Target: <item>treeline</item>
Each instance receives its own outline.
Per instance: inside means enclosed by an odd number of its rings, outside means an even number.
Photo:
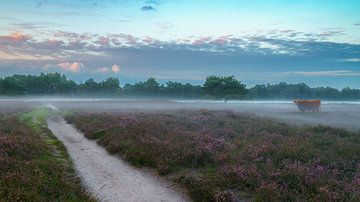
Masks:
[[[0,78],[0,95],[75,95],[87,94],[100,95],[118,95],[121,91],[119,80],[116,78],[108,78],[105,80],[100,82],[96,82],[92,79],[89,79],[85,82],[79,84],[67,78],[66,76],[59,73],[52,73],[46,74],[42,73],[38,76],[30,75],[15,75],[8,77]]]
[[[202,94],[202,86],[192,85],[188,83],[184,84],[182,83],[169,81],[164,85],[158,83],[154,78],[150,78],[144,82],[140,82],[133,84],[125,84],[122,90],[123,94],[131,96],[154,96],[177,97],[186,97],[199,98]]]
[[[150,78],[146,81],[133,84],[126,84],[123,89],[123,93],[126,95],[139,96],[154,96],[171,97],[194,98],[205,98],[228,99],[238,99],[245,98],[247,91],[246,87],[240,81],[236,80],[234,76],[227,77],[223,77],[209,76],[206,80],[203,86],[189,84],[189,83],[184,84],[177,82],[169,81],[164,85],[157,82],[154,78]]]
[[[355,100],[360,99],[360,89],[354,89],[347,87],[340,90],[334,88],[328,87],[320,87],[312,88],[304,83],[294,84],[288,84],[284,82],[281,82],[278,84],[257,85],[249,89],[248,98],[261,99],[292,99],[296,98],[305,99],[314,99],[337,100]]]
[[[132,84],[125,84],[123,88],[120,87],[120,82],[118,78],[111,77],[99,82],[89,79],[83,83],[77,83],[67,78],[66,76],[59,73],[52,73],[46,74],[42,73],[38,76],[30,75],[15,75],[8,77],[0,78],[0,95],[44,95],[91,96],[111,96],[156,97],[181,98],[226,99],[295,99],[315,99],[338,100],[355,100],[360,99],[360,89],[345,88],[341,90],[328,87],[322,87],[312,88],[303,83],[295,84],[288,84],[284,82],[277,84],[258,85],[248,88],[233,76],[224,77],[212,76],[207,77],[202,86],[169,81],[165,84],[161,84],[152,77],[145,81]]]

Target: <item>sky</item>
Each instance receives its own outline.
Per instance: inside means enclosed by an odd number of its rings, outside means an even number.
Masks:
[[[0,0],[0,77],[16,74],[38,74],[42,72],[61,72],[80,83],[91,77],[98,81],[111,76],[119,77],[122,84],[140,81],[153,77],[162,82],[169,80],[202,84],[208,75],[227,76],[233,75],[247,85],[274,83],[282,82],[295,83],[305,82],[311,86],[329,86],[337,88],[350,87],[360,89],[360,0],[257,0],[152,0],[146,1],[134,0]]]

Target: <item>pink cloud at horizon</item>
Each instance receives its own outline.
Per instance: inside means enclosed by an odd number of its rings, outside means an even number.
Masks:
[[[65,71],[70,71],[75,73],[80,71],[80,69],[84,67],[84,64],[80,62],[74,62],[72,63],[66,62],[62,63],[59,63],[58,66]]]
[[[119,65],[113,65],[111,69],[113,71],[111,72],[118,73],[120,72],[120,68]]]

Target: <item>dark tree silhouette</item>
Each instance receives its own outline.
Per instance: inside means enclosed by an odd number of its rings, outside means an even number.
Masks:
[[[46,74],[42,73],[38,76],[30,75],[15,75],[3,78],[0,78],[0,95],[59,95],[82,96],[136,96],[159,97],[194,98],[237,99],[314,99],[337,100],[356,100],[360,99],[360,90],[347,87],[341,90],[328,87],[320,87],[312,88],[304,83],[292,84],[288,84],[282,81],[278,84],[256,85],[248,89],[239,81],[233,76],[225,76],[221,77],[215,76],[211,76],[207,77],[203,86],[179,83],[179,82],[168,81],[165,85],[161,84],[154,78],[150,78],[143,82],[139,82],[134,84],[126,84],[123,89],[120,86],[119,78],[111,77],[97,83],[94,79],[89,79],[84,82],[79,84],[63,75],[59,73],[52,73]]]
[[[237,98],[237,99],[245,97],[247,92],[246,87],[245,85],[241,84],[241,82],[237,80],[234,76],[222,77],[213,76],[209,76],[208,78],[207,76],[205,83],[203,87],[204,94],[209,97],[226,99]]]

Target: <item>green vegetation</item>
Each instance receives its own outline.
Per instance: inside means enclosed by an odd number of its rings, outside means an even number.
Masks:
[[[41,108],[31,112],[19,114],[2,114],[0,120],[0,201],[94,201],[83,189],[78,178],[75,174],[70,160],[62,143],[57,140],[46,127],[47,110]]]
[[[223,77],[213,76],[207,77],[203,86],[179,83],[179,82],[168,81],[165,85],[159,83],[154,78],[150,78],[146,81],[133,84],[125,84],[123,88],[120,87],[120,82],[118,78],[107,78],[106,80],[99,82],[89,79],[83,83],[78,84],[65,76],[58,73],[42,74],[38,76],[24,75],[15,75],[10,77],[0,78],[0,95],[54,95],[77,96],[120,96],[163,97],[186,98],[229,99],[307,99],[348,100],[360,99],[360,89],[345,88],[340,91],[334,88],[324,87],[311,88],[307,85],[303,83],[295,84],[289,84],[282,82],[278,84],[257,85],[246,90],[246,86],[232,76]]]
[[[120,89],[119,85],[119,80],[116,78],[109,78],[105,80],[100,82],[96,82],[92,79],[87,80],[85,83],[79,84],[67,78],[66,76],[59,73],[52,73],[46,74],[42,73],[38,76],[26,75],[14,75],[10,77],[0,78],[0,95],[71,95],[69,96],[86,94],[99,95],[117,95]]]
[[[247,92],[246,87],[243,83],[242,85],[240,81],[236,80],[234,76],[228,77],[223,77],[209,76],[206,80],[204,85],[203,88],[204,94],[208,96],[223,99],[221,98],[228,99],[240,99],[245,97]]]
[[[292,99],[296,98],[309,99],[315,99],[338,100],[349,100],[360,99],[360,89],[352,89],[348,87],[344,88],[340,91],[334,88],[326,87],[321,87],[311,88],[304,83],[294,84],[288,84],[284,82],[280,82],[279,84],[269,85],[271,84],[263,85],[257,85],[249,89],[248,98],[259,99]]]
[[[201,97],[202,93],[202,89],[201,86],[194,86],[188,83],[184,84],[177,82],[168,81],[165,86],[158,83],[154,78],[150,78],[146,81],[133,84],[126,84],[123,89],[123,93],[124,95],[133,96],[151,96],[184,97],[188,97],[197,98]]]
[[[77,126],[88,138],[94,139],[111,153],[118,154],[134,165],[155,168],[159,173],[168,177],[186,187],[195,201],[237,201],[246,199],[261,201],[358,201],[360,197],[360,134],[341,129],[320,126],[302,128],[288,125],[261,118],[228,111],[189,111],[184,110],[175,112],[131,113],[122,112],[114,113],[100,113],[80,112],[68,115],[66,119]]]

